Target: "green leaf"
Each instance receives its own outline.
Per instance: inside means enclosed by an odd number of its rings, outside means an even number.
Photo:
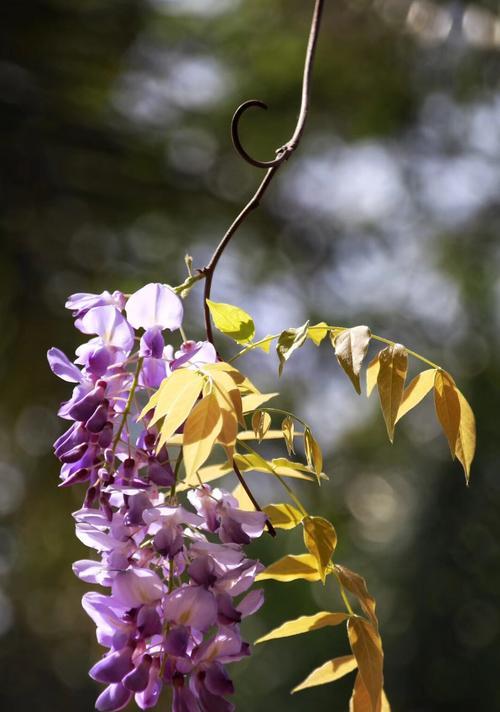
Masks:
[[[207,304],[209,308],[212,318],[217,329],[231,338],[239,344],[245,344],[251,341],[255,334],[255,326],[253,320],[250,315],[238,307],[229,304],[213,302],[207,299]]]
[[[360,379],[359,375],[362,363],[366,355],[370,341],[371,335],[370,329],[366,326],[362,325],[347,329],[336,335],[331,335],[332,344],[334,348],[337,359],[339,363],[351,381],[357,393],[361,394]]]
[[[339,657],[332,659],[316,669],[301,683],[292,690],[292,694],[311,687],[329,683],[339,679],[357,668],[357,661],[353,655],[346,655],[348,656]]]
[[[280,504],[270,504],[264,507],[263,510],[267,515],[271,523],[275,528],[279,528],[287,530],[294,528],[302,522],[304,515],[296,508],[289,504],[282,503]]]
[[[309,616],[302,616],[296,619],[288,621],[255,641],[256,644],[279,638],[290,637],[296,635],[305,633],[328,626],[336,626],[343,622],[349,618],[349,614],[342,612],[335,613],[323,611]]]
[[[305,545],[309,551],[315,558],[317,562],[322,581],[325,582],[327,568],[335,549],[337,541],[337,536],[334,527],[329,521],[321,517],[309,516],[304,518],[302,523],[304,528],[304,541]]]
[[[276,348],[279,359],[279,375],[281,376],[284,366],[286,362],[294,352],[304,344],[307,338],[308,334],[309,320],[305,324],[298,328],[291,328],[282,332],[279,337]]]
[[[270,580],[275,580],[281,582],[288,582],[301,579],[311,582],[319,581],[321,577],[318,568],[316,558],[310,554],[302,554],[298,555],[288,555],[280,559],[269,566],[263,571],[257,575],[256,581]]]

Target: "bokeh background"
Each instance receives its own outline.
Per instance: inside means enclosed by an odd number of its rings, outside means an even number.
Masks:
[[[339,535],[338,560],[365,575],[378,603],[386,656],[387,689],[395,712],[499,710],[500,478],[498,470],[500,243],[500,8],[494,1],[434,3],[423,0],[341,0],[327,5],[317,58],[310,120],[300,149],[279,174],[259,212],[247,222],[219,265],[212,298],[238,304],[254,315],[260,336],[310,319],[348,325],[367,323],[374,331],[427,355],[453,372],[478,415],[479,450],[469,489],[449,453],[428,401],[400,424],[394,446],[388,444],[376,399],[358,398],[337,366],[329,345],[306,347],[295,355],[279,384],[283,403],[310,421],[328,456],[329,484],[302,492],[312,510],[334,519]],[[0,5],[0,168],[1,174],[0,315],[0,708],[20,712],[89,712],[97,692],[86,671],[98,654],[93,625],[79,607],[86,586],[72,576],[71,561],[86,554],[74,537],[70,512],[78,507],[79,491],[57,491],[58,469],[50,444],[63,429],[54,412],[70,390],[47,370],[45,351],[54,344],[71,353],[80,341],[63,303],[70,292],[120,289],[129,293],[147,281],[182,282],[186,251],[200,267],[261,176],[233,153],[227,131],[234,106],[252,96],[268,101],[271,110],[247,115],[241,131],[251,153],[267,159],[288,138],[294,125],[312,0],[18,0]],[[289,690],[324,660],[347,651],[345,631],[338,629],[272,643],[235,669],[238,710],[346,710],[352,679],[290,697]],[[267,583],[268,604],[246,633],[252,639],[287,618],[338,605],[334,588],[297,584]],[[241,363],[261,388],[277,389],[277,357],[258,353]],[[257,548],[265,562],[301,548],[298,538],[282,536]],[[199,285],[188,300],[189,336],[201,337],[201,292]],[[255,490],[262,501],[276,500],[278,493],[256,475]],[[219,348],[229,355],[233,347],[219,338]]]

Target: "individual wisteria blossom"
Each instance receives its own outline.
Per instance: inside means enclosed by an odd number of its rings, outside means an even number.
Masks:
[[[61,462],[61,488],[83,483],[86,488],[81,509],[74,513],[77,538],[98,553],[98,557],[74,562],[73,571],[83,581],[106,588],[106,592],[91,591],[83,595],[83,607],[96,625],[98,642],[107,650],[90,671],[90,677],[106,686],[96,700],[96,708],[102,712],[121,710],[133,699],[142,710],[155,707],[164,686],[172,689],[172,712],[229,712],[235,708],[228,700],[234,689],[225,666],[250,654],[249,645],[241,638],[240,621],[258,610],[264,601],[262,590],[249,590],[263,565],[246,557],[243,547],[262,534],[266,520],[264,513],[242,511],[230,493],[204,485],[190,491],[183,505],[175,495],[176,471],[165,446],[157,450],[158,430],[139,420],[141,393],[147,398],[177,368],[196,368],[218,360],[211,343],[186,341],[176,347],[165,343],[164,330],[176,331],[181,327],[183,312],[181,300],[167,285],[150,283],[127,298],[122,292],[72,295],[65,304],[73,313],[76,328],[91,338],[77,348],[74,362],[55,347],[47,352],[51,370],[64,381],[75,384],[71,398],[62,404],[58,414],[71,425],[54,443],[55,454]]]

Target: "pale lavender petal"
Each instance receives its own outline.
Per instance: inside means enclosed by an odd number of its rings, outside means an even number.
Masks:
[[[241,600],[237,606],[237,610],[241,613],[242,617],[246,617],[255,613],[264,604],[264,593],[263,589],[255,589],[248,594]]]
[[[161,329],[157,326],[145,330],[147,331],[141,336],[139,355],[143,357],[151,357],[157,359],[161,359],[162,357],[165,344]]]
[[[68,358],[63,352],[56,348],[51,348],[47,353],[48,362],[52,372],[63,380],[69,382],[79,383],[82,379],[82,375],[80,371]]]
[[[126,305],[126,312],[129,323],[136,329],[141,328],[148,329],[155,326],[165,329],[175,330],[181,326],[183,315],[183,305],[180,299],[169,286],[158,283],[150,283],[140,289],[129,298]]]
[[[112,592],[114,598],[122,604],[129,607],[135,607],[142,604],[151,604],[157,602],[163,595],[164,588],[160,578],[153,571],[146,569],[134,569],[124,572],[120,572],[113,582]]]
[[[88,334],[96,334],[101,337],[105,345],[110,346],[114,346],[128,353],[132,349],[134,342],[134,332],[130,325],[120,312],[114,306],[98,306],[89,310],[81,320],[79,327],[82,332]]]
[[[142,709],[147,709],[155,706],[162,690],[162,683],[159,677],[159,671],[157,666],[152,665],[149,674],[149,681],[145,690],[135,694],[135,700],[138,706]]]
[[[184,586],[169,594],[166,600],[164,611],[166,619],[170,620],[182,625],[190,626],[200,631],[204,631],[215,623],[217,615],[217,607],[215,598],[212,593],[200,586]]]

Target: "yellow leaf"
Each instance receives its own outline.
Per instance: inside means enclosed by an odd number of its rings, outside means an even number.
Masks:
[[[468,402],[460,391],[456,388],[460,406],[460,422],[455,451],[456,456],[461,463],[464,469],[467,483],[469,482],[470,474],[470,467],[474,457],[476,444],[476,427],[474,414]]]
[[[281,503],[283,504],[270,504],[264,507],[263,510],[267,515],[271,523],[274,527],[288,530],[294,528],[302,522],[303,516],[298,509],[289,504]]]
[[[436,415],[447,438],[452,457],[455,458],[456,452],[456,447],[460,424],[460,403],[457,390],[453,378],[446,371],[438,370],[435,375],[434,390]]]
[[[183,446],[184,462],[187,478],[193,477],[209,456],[222,426],[222,415],[215,394],[211,393],[202,399],[191,412],[185,424],[183,436]]]
[[[226,362],[215,362],[217,363],[204,365],[202,368],[204,372],[211,374],[219,372],[224,372],[229,375],[242,393],[259,393],[258,389],[252,384],[250,380],[239,371],[232,365]]]
[[[360,618],[351,617],[348,621],[347,627],[350,645],[358,664],[359,672],[370,700],[372,712],[376,712],[380,709],[383,685],[383,655],[380,638],[377,632],[370,623]]]
[[[338,362],[349,377],[357,393],[361,394],[360,380],[359,376],[362,364],[367,352],[371,337],[370,329],[363,325],[344,330],[336,336],[332,335],[332,342]]]
[[[139,419],[142,419],[150,410],[155,409],[155,414],[153,420],[153,424],[166,415],[173,399],[184,386],[189,382],[198,380],[201,376],[195,370],[179,368],[173,371],[168,377],[163,380],[158,389],[152,396],[139,415]]]
[[[269,566],[263,571],[257,575],[256,581],[261,581],[270,579],[282,582],[288,582],[301,579],[313,582],[319,581],[321,577],[315,557],[310,554],[301,554],[299,555],[288,555],[280,559]]]
[[[355,684],[349,707],[349,712],[372,712],[372,706],[370,698],[359,672],[356,677]],[[392,712],[384,690],[382,690],[381,700],[376,712]]]
[[[257,453],[251,453],[243,455],[237,453],[234,458],[239,468],[244,471],[249,470],[255,470],[273,475],[277,474],[283,477],[287,477],[311,481],[312,478],[306,474],[309,471],[298,463],[291,463],[284,458],[278,458],[277,460],[267,461]],[[288,466],[281,463],[288,463]]]
[[[377,630],[378,628],[378,622],[375,611],[376,607],[375,599],[369,594],[365,579],[356,573],[346,567],[336,564],[335,571],[343,587],[357,597],[364,612],[369,618]]]
[[[325,322],[321,322],[317,324],[309,327],[307,332],[308,338],[310,338],[316,346],[319,346],[329,332],[328,326]]]
[[[407,413],[422,401],[422,400],[433,387],[436,373],[436,369],[428,369],[417,374],[404,391],[403,395],[396,419],[396,423]]]
[[[284,623],[264,636],[255,641],[255,644],[266,642],[270,640],[292,636],[305,633],[328,626],[336,626],[343,622],[349,618],[349,614],[343,612],[335,613],[327,612],[323,611],[309,616],[302,616],[296,619],[288,621]]]
[[[241,483],[240,482],[235,488],[231,493],[233,497],[237,498],[239,508],[245,511],[255,511],[255,507]]]
[[[198,486],[200,482],[207,483],[211,482],[224,476],[233,471],[232,465],[227,462],[220,464],[216,464],[202,467],[198,470],[198,474],[192,473],[190,477],[187,477],[177,485],[176,490],[178,493],[189,488]]]
[[[255,411],[252,417],[252,427],[255,435],[259,442],[261,441],[269,430],[271,426],[271,416],[265,411]]]
[[[338,657],[327,662],[316,669],[301,683],[292,690],[292,694],[311,687],[329,683],[339,679],[357,668],[357,662],[353,654],[348,656]]]
[[[281,430],[273,430],[268,431],[263,438],[263,440],[279,439],[283,439],[283,434]],[[245,441],[252,440],[257,440],[253,431],[247,431],[240,431],[237,436],[239,440]]]
[[[237,420],[245,427],[245,422],[243,417],[242,400],[241,394],[237,386],[231,376],[227,371],[217,370],[212,370],[209,373],[215,388],[215,393],[221,409],[232,410]]]
[[[158,452],[163,445],[177,430],[186,420],[191,412],[197,401],[203,386],[204,380],[201,374],[194,372],[195,378],[185,380],[184,384],[176,391],[176,395],[170,402],[169,408],[160,429],[160,437],[156,449]],[[156,412],[155,417],[151,423],[156,422]]]
[[[257,409],[262,405],[271,399],[279,395],[279,393],[270,393],[266,394],[258,393],[246,395],[242,397],[242,405],[243,413],[248,413],[253,411]]]
[[[255,326],[252,317],[241,309],[233,305],[222,303],[217,303],[207,299],[207,303],[213,320],[215,325],[218,330],[227,335],[239,344],[245,344],[252,340],[255,333]]]
[[[367,397],[371,397],[370,396],[376,384],[380,368],[379,354],[377,354],[370,363],[367,368],[366,377]]]
[[[320,483],[323,464],[323,456],[319,445],[313,436],[309,428],[306,428],[304,432],[304,444],[306,457],[308,464],[315,472],[319,483]]]
[[[403,394],[408,362],[408,355],[406,350],[401,344],[394,344],[383,349],[379,354],[379,359],[380,367],[377,379],[380,401],[384,417],[389,438],[392,444],[394,438],[394,429],[397,416]]]
[[[276,347],[279,360],[279,375],[281,375],[285,364],[292,354],[295,351],[303,345],[307,339],[309,323],[308,320],[305,324],[297,328],[291,328],[282,332],[279,336]]]
[[[294,420],[290,416],[286,416],[283,420],[281,425],[287,451],[289,455],[294,454]]]
[[[326,577],[326,571],[336,546],[337,540],[337,536],[333,525],[327,520],[321,517],[308,516],[304,518],[302,523],[304,528],[304,541],[305,545],[309,551],[316,559],[321,576],[323,583]]]
[[[270,351],[271,346],[274,339],[275,338],[270,335],[267,336],[260,340],[263,343],[255,343],[255,347],[256,347],[260,349],[266,353],[269,353]]]

